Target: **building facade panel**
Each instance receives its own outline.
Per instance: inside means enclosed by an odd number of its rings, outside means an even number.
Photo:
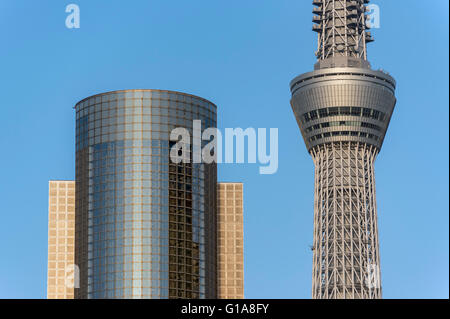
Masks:
[[[49,181],[49,208],[48,239],[48,262],[47,285],[47,299],[74,299],[74,288],[76,284],[76,271],[74,257],[75,205],[75,181]]]
[[[218,299],[244,299],[244,256],[243,252],[244,244],[243,215],[243,183],[220,183],[217,185],[218,201],[218,221],[217,225],[218,241],[217,245],[218,267]]]

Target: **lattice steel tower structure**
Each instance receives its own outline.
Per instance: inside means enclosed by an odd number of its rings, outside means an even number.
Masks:
[[[313,31],[318,33],[317,61],[314,71],[296,77],[291,83],[292,100],[291,104],[308,150],[312,157],[315,165],[314,231],[312,298],[317,299],[376,299],[382,297],[374,169],[374,162],[380,150],[396,103],[395,92],[395,80],[385,72],[372,70],[367,59],[366,43],[374,41],[367,25],[368,0],[314,0]]]

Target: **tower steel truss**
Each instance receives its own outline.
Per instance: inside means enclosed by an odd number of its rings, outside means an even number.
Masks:
[[[313,11],[314,15],[313,20],[314,23],[313,30],[318,33],[318,50],[316,53],[318,59],[322,60],[336,56],[351,56],[351,57],[367,59],[366,43],[374,41],[370,33],[365,31],[370,28],[366,24],[366,17],[367,7],[364,5],[370,1],[358,0],[349,1],[347,0],[316,0],[312,2],[315,6]]]
[[[316,168],[315,175],[315,199],[314,210],[315,214],[314,237],[313,284],[313,294],[315,298],[351,299],[374,298],[381,298],[381,288],[379,284],[379,263],[377,217],[375,195],[374,162],[378,150],[374,147],[356,142],[338,142],[317,146],[311,151]]]

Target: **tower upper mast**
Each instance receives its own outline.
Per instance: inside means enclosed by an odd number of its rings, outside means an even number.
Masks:
[[[370,0],[313,0],[314,9],[313,24],[313,31],[318,32],[318,48],[316,54],[318,61],[316,65],[316,69],[335,67],[361,67],[370,68],[370,64],[367,60],[367,43],[374,41],[366,22],[367,18],[366,14],[368,11],[367,5]]]

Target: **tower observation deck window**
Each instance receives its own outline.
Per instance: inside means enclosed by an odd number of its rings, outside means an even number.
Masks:
[[[368,118],[380,121],[385,122],[388,116],[383,112],[376,110],[367,108],[355,107],[330,107],[328,108],[323,108],[318,110],[314,110],[306,113],[301,116],[303,123],[307,123],[316,119],[337,116],[355,116]]]

